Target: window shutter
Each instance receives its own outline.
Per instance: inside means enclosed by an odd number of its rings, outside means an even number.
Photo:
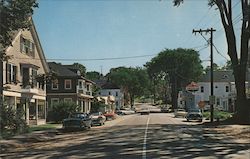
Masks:
[[[17,83],[17,78],[16,80],[17,74],[17,66],[13,66],[13,71],[12,78],[12,82]]]
[[[6,83],[10,83],[11,81],[11,65],[7,63],[6,64]]]

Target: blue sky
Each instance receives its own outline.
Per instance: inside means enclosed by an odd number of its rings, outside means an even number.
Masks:
[[[214,8],[208,9],[207,0],[186,0],[184,4],[179,7],[174,7],[171,0],[74,0],[39,0],[39,8],[35,9],[33,18],[47,61],[55,61],[64,64],[71,64],[75,62],[81,63],[86,67],[87,71],[97,71],[105,74],[109,72],[109,69],[121,66],[131,67],[142,66],[161,51],[166,48],[173,49],[181,47],[184,48],[193,48],[200,51],[200,58],[204,60],[203,65],[205,66],[209,65],[209,61],[210,51],[209,47],[205,48],[206,42],[201,36],[192,34],[192,29],[205,29],[213,27],[217,30],[214,35],[214,43],[221,56],[214,49],[214,62],[222,66],[228,57],[226,51],[227,45],[225,39],[224,31],[221,24],[218,11]],[[239,5],[239,0],[233,0],[234,9],[234,13],[237,35],[239,34],[240,14]],[[205,38],[209,39],[210,35],[204,34]],[[124,57],[135,57],[133,58],[122,58]],[[111,60],[108,58],[119,58]]]

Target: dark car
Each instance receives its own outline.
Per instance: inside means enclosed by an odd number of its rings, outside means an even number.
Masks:
[[[202,122],[203,118],[203,116],[201,112],[199,111],[201,110],[192,110],[194,111],[189,111],[186,116],[187,121],[193,120],[197,120],[201,122]]]
[[[96,124],[100,125],[104,125],[105,121],[106,121],[106,117],[101,113],[103,112],[95,112],[97,113],[92,113],[91,115],[92,125],[96,125]]]
[[[92,122],[90,117],[87,113],[83,113],[79,112],[81,113],[73,113],[69,115],[69,117],[63,120],[63,129],[67,130],[78,129],[87,129],[91,128],[91,126]]]

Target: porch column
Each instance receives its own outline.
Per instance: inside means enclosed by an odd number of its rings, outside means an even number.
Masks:
[[[35,103],[36,115],[36,126],[38,123],[38,112],[39,114],[38,107],[38,99],[35,99]]]
[[[80,100],[81,112],[85,111],[83,109],[83,102],[84,101]]]
[[[25,119],[28,126],[29,124],[29,103],[28,99],[25,99]]]

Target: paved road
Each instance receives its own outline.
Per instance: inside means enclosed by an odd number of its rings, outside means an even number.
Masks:
[[[223,135],[211,135],[213,132],[205,131],[198,122],[185,122],[185,120],[180,118],[173,118],[173,114],[165,113],[152,113],[149,115],[142,115],[136,114],[119,117],[118,119],[106,122],[104,126],[95,127],[88,131],[65,133],[58,133],[53,135],[48,139],[44,139],[38,142],[24,142],[21,147],[1,153],[0,157],[5,158],[77,158],[84,158],[88,159],[93,158],[105,158],[110,159],[114,158],[119,159],[133,159],[172,158],[184,158],[188,159],[197,158],[250,158],[249,144],[238,144],[227,138],[223,137]]]

